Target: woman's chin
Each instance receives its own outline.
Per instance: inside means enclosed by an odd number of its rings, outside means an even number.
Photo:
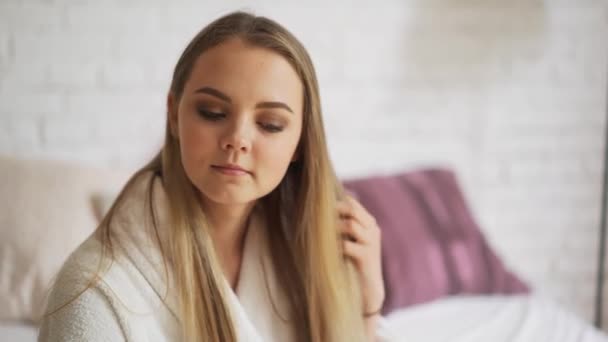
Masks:
[[[215,204],[222,205],[243,205],[249,203],[258,199],[259,198],[250,194],[241,193],[236,191],[226,191],[218,193],[206,193],[205,198]]]

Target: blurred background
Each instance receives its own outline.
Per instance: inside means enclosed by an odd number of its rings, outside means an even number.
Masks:
[[[483,233],[507,265],[538,291],[546,293],[591,323],[593,319],[599,234],[608,66],[608,2],[603,0],[484,0],[386,0],[370,2],[313,0],[306,3],[267,1],[123,1],[1,0],[0,5],[0,154],[23,158],[60,160],[100,167],[136,170],[161,147],[165,120],[165,103],[172,70],[185,45],[206,23],[231,10],[242,9],[273,18],[293,32],[305,44],[317,68],[330,151],[339,176],[345,178],[393,172],[425,166],[446,166],[456,171]]]

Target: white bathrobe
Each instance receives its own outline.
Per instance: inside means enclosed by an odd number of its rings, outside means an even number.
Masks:
[[[114,261],[97,285],[77,296],[87,285],[91,274],[96,270],[100,260],[101,245],[95,236],[91,236],[69,257],[59,274],[50,296],[47,310],[52,310],[76,297],[76,299],[62,309],[43,319],[38,341],[145,341],[156,342],[181,340],[178,322],[177,299],[171,280],[166,281],[162,257],[151,232],[150,216],[146,214],[143,204],[147,199],[147,187],[151,174],[142,175],[117,211],[113,223],[113,230],[118,236]],[[249,229],[245,238],[244,251],[237,288],[233,290],[224,278],[224,284],[228,298],[228,304],[237,332],[238,340],[255,342],[270,341],[285,342],[294,341],[296,332],[275,313],[269,297],[270,292],[280,314],[287,312],[288,302],[276,280],[265,242],[262,216],[254,211]],[[153,182],[154,205],[158,214],[158,228],[161,241],[165,241],[170,229],[166,224],[167,200],[161,181],[157,179]],[[385,322],[381,319],[377,331],[378,341],[392,341]],[[266,290],[262,267],[263,261],[270,291]]]

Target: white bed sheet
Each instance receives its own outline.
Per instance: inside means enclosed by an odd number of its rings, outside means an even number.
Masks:
[[[554,302],[537,294],[514,296],[465,296],[447,298],[393,312],[386,317],[386,323],[397,341],[454,342],[608,342],[608,336]]]
[[[417,342],[608,342],[608,336],[596,330],[593,326],[564,309],[553,301],[537,294],[527,296],[483,296],[453,297],[396,311],[386,317],[386,324],[392,332],[394,341]],[[36,342],[37,328],[29,325],[0,323],[0,342]]]
[[[24,323],[12,322],[0,322],[0,342],[36,342],[38,330],[35,326]]]

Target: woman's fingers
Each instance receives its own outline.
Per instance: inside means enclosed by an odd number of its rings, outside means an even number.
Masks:
[[[341,218],[340,223],[341,233],[345,235],[350,238],[356,242],[363,244],[367,242],[368,238],[364,228],[355,220],[351,218]]]
[[[339,228],[342,236],[341,240],[344,257],[351,259],[353,263],[357,268],[359,272],[360,285],[362,290],[365,312],[369,312],[377,310],[378,306],[384,299],[384,283],[382,275],[381,260],[381,236],[380,229],[375,220],[360,203],[350,196],[346,196],[346,198],[338,203]]]
[[[337,202],[337,209],[340,216],[341,217],[352,217],[353,213],[352,214],[352,209],[351,205],[347,202],[342,200]]]
[[[357,240],[365,243],[377,239],[379,243],[381,232],[374,217],[357,201],[354,198],[347,196],[345,201],[339,201],[337,206],[340,219],[346,233],[352,236]]]
[[[355,265],[359,266],[362,262],[364,258],[365,254],[364,246],[356,242],[351,241],[347,240],[343,240],[344,255],[352,259]]]
[[[339,201],[337,207],[339,213],[341,217],[348,217],[352,218],[356,220],[364,227],[376,226],[376,221],[374,217],[356,200],[351,196],[347,195],[344,200]]]

